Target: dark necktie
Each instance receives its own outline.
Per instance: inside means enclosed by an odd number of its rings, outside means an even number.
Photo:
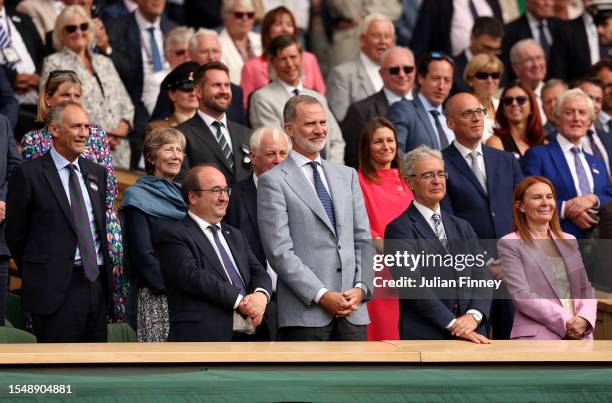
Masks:
[[[152,56],[152,61],[155,73],[163,69],[163,64],[160,51],[155,38],[155,27],[150,26],[147,30],[150,35],[150,44]]]
[[[431,217],[434,223],[434,227],[435,233],[445,249],[448,250],[448,241],[446,238],[443,228],[440,215],[436,213],[434,213]]]
[[[609,46],[602,43],[601,39],[598,40],[599,44],[600,60],[604,60],[610,58],[610,48]]]
[[[312,161],[308,163],[311,167],[313,171],[313,178],[316,191],[319,198],[330,221],[334,229],[336,228],[334,211],[333,206],[332,200],[323,183],[317,168],[318,163],[316,161]]]
[[[608,129],[608,133],[612,133],[612,118],[607,121],[606,125]]]
[[[580,195],[584,195],[592,193],[590,187],[588,180],[587,174],[581,161],[579,155],[580,157],[581,149],[575,146],[570,150],[574,155],[575,166],[576,174],[578,181],[579,188],[581,193]]]
[[[433,116],[437,132],[438,132],[438,137],[440,148],[441,149],[445,149],[448,145],[448,141],[444,130],[439,119],[439,117],[440,113],[436,110],[431,110],[429,111],[432,116]]]
[[[211,124],[216,128],[215,136],[223,154],[227,160],[231,169],[234,165],[233,157],[233,153],[222,131],[223,123],[219,121],[216,121]]]
[[[603,154],[598,146],[595,141],[594,136],[594,131],[589,129],[587,132],[587,135],[589,139],[591,146],[591,150],[594,156],[602,160],[604,159]]]
[[[88,214],[78,177],[77,168],[74,164],[69,164],[68,167],[70,171],[69,180],[70,205],[77,232],[77,240],[85,275],[91,282],[95,281],[99,274],[96,251]]]
[[[292,91],[294,95],[295,96],[299,96],[300,94],[300,92],[297,88]]]
[[[218,249],[222,259],[222,263],[225,269],[228,274],[233,285],[240,288],[240,293],[243,297],[247,295],[246,291],[246,287],[236,268],[232,262],[226,250],[223,246],[221,242],[218,234],[219,228],[213,224],[208,227],[210,229],[213,235],[214,241]]]
[[[472,0],[469,0],[469,9],[472,16],[475,21],[479,16],[478,12]]]
[[[548,60],[550,54],[551,46],[545,33],[545,28],[544,21],[540,21],[538,24],[538,28],[539,34],[540,44],[545,54],[546,60]]]

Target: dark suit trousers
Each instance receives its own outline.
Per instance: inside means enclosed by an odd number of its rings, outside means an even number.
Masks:
[[[102,279],[105,268],[100,266],[100,275],[93,284],[85,277],[82,267],[74,268],[68,291],[62,304],[58,310],[50,315],[40,315],[32,314],[33,328],[39,343],[103,342],[107,342],[107,318],[106,305]]]
[[[344,318],[334,318],[328,325],[321,327],[281,327],[278,331],[278,340],[281,341],[367,341],[366,325],[353,325]]]
[[[0,256],[0,326],[5,326],[5,322],[7,301],[7,297],[9,278],[9,257],[5,256]]]

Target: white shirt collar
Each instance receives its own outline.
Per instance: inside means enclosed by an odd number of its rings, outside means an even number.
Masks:
[[[212,126],[212,123],[218,120],[214,118],[212,116],[208,115],[199,109],[198,109],[197,113],[204,121],[207,126]],[[225,127],[226,129],[227,127],[227,117],[225,113],[222,118],[217,121],[221,121]]]
[[[380,67],[380,65],[371,60],[363,51],[360,51],[359,56],[360,59],[366,68],[367,69],[373,69],[373,68],[378,70]]]
[[[559,133],[559,134],[556,138],[564,154],[565,153],[570,152],[571,149],[576,146],[575,144],[569,141],[569,140]],[[576,147],[579,147],[582,151],[582,146],[580,145]]]
[[[441,116],[444,116],[444,112],[442,106],[442,104],[437,107],[434,107],[425,96],[420,93],[418,93],[418,98],[421,102],[425,110],[428,112],[435,109],[439,112]]]
[[[220,223],[216,224],[212,224],[208,222],[194,213],[190,210],[189,209],[188,213],[191,218],[199,225],[202,230],[209,229],[207,228],[211,225],[215,225],[217,228],[221,229],[221,227]]]
[[[415,200],[412,201],[414,205],[419,211],[427,221],[431,221],[433,214],[437,214],[441,216],[441,212],[440,207],[438,204],[438,208],[434,211],[420,203]]]
[[[483,155],[481,142],[478,142],[476,149],[472,150],[466,147],[461,144],[455,139],[453,142],[454,145],[460,153],[464,158],[468,158],[469,154],[474,151],[478,152],[479,155]]]
[[[140,31],[144,31],[148,28],[152,26],[159,30],[161,29],[161,25],[160,24],[161,18],[157,18],[155,22],[151,23],[144,18],[138,9],[136,9],[135,12],[135,18]]]
[[[252,176],[254,183],[254,184],[257,189],[258,183],[258,177],[255,173],[254,171],[252,175]]]
[[[385,87],[383,87],[383,91],[387,99],[389,105],[401,100],[402,99],[411,100],[413,99],[413,95],[412,91],[409,91],[406,95],[402,96],[399,95],[389,89]]]
[[[50,150],[50,153],[53,161],[58,171],[62,169],[66,168],[67,165],[72,164],[76,166],[78,171],[80,172],[80,168],[78,162],[78,157],[73,161],[72,162],[68,160],[56,150],[54,146],[52,146]]]
[[[300,168],[309,163],[313,161],[312,160],[294,150],[291,150],[289,154],[289,155]],[[320,155],[317,155],[317,157],[314,161],[319,162],[317,163],[321,164],[321,159]]]
[[[534,31],[532,30],[538,31],[540,22],[535,16],[528,11],[526,13],[526,17],[531,30]],[[547,21],[545,18],[540,21],[542,22],[544,27],[547,27]]]
[[[278,81],[285,90],[290,96],[296,95],[292,92],[296,89],[302,94],[304,93],[304,88],[301,79],[296,86],[292,86],[280,79],[278,79]]]

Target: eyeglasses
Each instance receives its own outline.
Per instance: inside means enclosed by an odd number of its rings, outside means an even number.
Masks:
[[[89,28],[89,23],[87,22],[85,22],[78,25],[67,25],[63,28],[67,31],[66,32],[70,34],[76,32],[77,29],[79,29],[84,32],[88,30]]]
[[[478,72],[473,76],[476,78],[480,80],[485,80],[491,77],[491,78],[496,80],[500,78],[501,74],[500,72]]]
[[[511,106],[515,100],[519,106],[523,105],[528,101],[528,97],[526,96],[519,96],[515,97],[507,96],[501,99],[502,104],[505,106]]]
[[[412,73],[416,67],[412,66],[408,66],[404,65],[406,66],[397,66],[389,67],[388,70],[389,74],[393,75],[397,75],[400,73],[400,69],[407,75]]]
[[[461,115],[464,118],[468,119],[468,118],[472,119],[475,115],[482,114],[483,117],[487,115],[487,109],[485,108],[479,108],[475,109],[469,109],[462,112]]]
[[[237,19],[242,19],[245,17],[247,17],[247,19],[253,19],[255,15],[255,12],[233,12],[234,17]]]
[[[435,177],[436,177],[440,179],[447,179],[448,177],[448,172],[441,170],[442,171],[437,171],[435,172],[431,171],[416,175],[417,174],[409,175],[409,177],[417,178],[423,180],[431,180]]]
[[[229,197],[231,194],[231,188],[229,187],[222,188],[218,187],[214,187],[216,188],[208,189],[193,189],[193,191],[202,192],[211,192],[214,198],[218,198],[224,193]]]
[[[187,54],[188,50],[186,49],[181,49],[174,51],[174,55],[177,57],[183,56]]]

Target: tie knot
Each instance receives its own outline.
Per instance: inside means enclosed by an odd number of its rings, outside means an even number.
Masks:
[[[434,118],[437,118],[440,114],[441,113],[437,110],[434,109],[429,111],[432,116],[433,114]]]
[[[209,225],[208,227],[214,235],[215,234],[218,232],[219,228],[215,225]]]
[[[440,222],[440,218],[441,218],[439,214],[435,213],[431,217],[433,221],[437,224]]]
[[[589,137],[593,137],[594,133],[595,132],[591,129],[588,129],[587,132],[587,136]]]
[[[300,93],[299,89],[296,88],[292,91],[295,96],[299,96],[300,94]]]
[[[77,166],[75,164],[71,163],[67,165],[67,168],[72,171],[75,172],[79,171],[78,170]]]
[[[307,163],[309,164],[307,165],[310,165],[313,170],[316,170],[318,165],[318,162],[316,161],[311,161]]]
[[[477,151],[473,151],[469,153],[469,156],[474,160],[475,160],[479,157],[480,153]]]
[[[581,150],[579,147],[575,146],[571,148],[571,152],[576,155],[580,154]]]
[[[215,127],[218,128],[220,128],[224,126],[223,122],[219,121],[215,121],[211,124]]]
[[[154,33],[156,28],[153,26],[151,26],[147,28],[147,30],[152,36]]]

